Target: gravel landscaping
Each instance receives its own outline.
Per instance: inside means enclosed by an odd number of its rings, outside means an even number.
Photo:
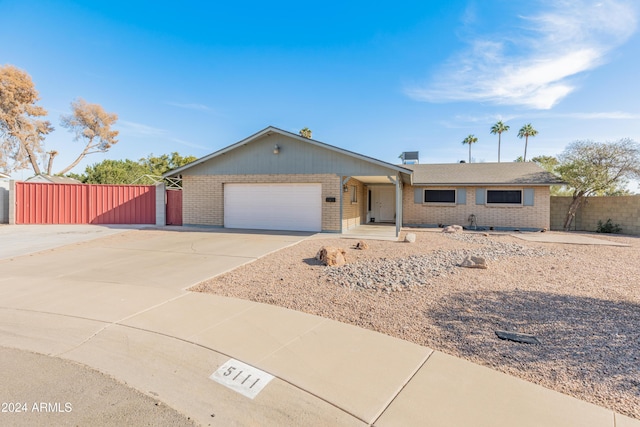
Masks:
[[[459,233],[446,234],[428,230],[408,230],[418,236],[415,243],[366,240],[370,247],[366,250],[352,249],[357,240],[333,238],[311,238],[196,286],[191,290],[247,299],[289,308],[363,327],[445,352],[640,419],[640,238],[598,234],[589,236],[627,244],[631,247],[556,244],[528,242],[506,234]],[[346,249],[347,264],[339,267],[323,267],[314,257],[321,246],[334,246]],[[500,339],[495,335],[498,330],[534,335],[541,344],[524,344]],[[458,266],[467,255],[485,258],[488,269],[471,269]]]

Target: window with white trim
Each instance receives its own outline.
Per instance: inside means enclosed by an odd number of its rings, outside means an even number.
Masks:
[[[350,197],[351,203],[357,203],[357,186],[351,186],[350,189]]]
[[[505,205],[522,205],[523,195],[523,190],[487,190],[486,204]]]
[[[435,190],[431,189],[424,189],[424,203],[449,204],[456,204],[456,189],[439,189]]]

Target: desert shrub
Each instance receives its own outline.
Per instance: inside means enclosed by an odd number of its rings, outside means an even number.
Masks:
[[[604,224],[601,220],[598,221],[597,228],[596,232],[601,233],[619,233],[623,230],[622,229],[619,224],[613,224],[611,220],[612,219],[608,219]]]

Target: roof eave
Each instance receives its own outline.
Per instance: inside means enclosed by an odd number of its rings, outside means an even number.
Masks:
[[[562,185],[565,183],[528,183],[524,182],[520,183],[515,183],[507,182],[509,183],[491,182],[441,182],[436,183],[432,182],[427,183],[417,182],[413,182],[412,185],[415,186],[461,186],[475,187],[490,186],[514,186],[512,187],[521,186],[545,186],[558,185]]]

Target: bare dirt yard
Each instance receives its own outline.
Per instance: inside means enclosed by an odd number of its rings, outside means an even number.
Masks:
[[[626,247],[558,244],[528,242],[506,234],[459,233],[447,234],[426,230],[408,230],[418,236],[415,243],[366,240],[370,247],[366,250],[353,250],[356,240],[311,238],[196,286],[191,290],[241,298],[297,310],[366,328],[445,352],[640,419],[640,238],[597,234],[589,236],[630,245]],[[340,267],[323,267],[314,257],[321,246],[336,246],[346,249],[347,264]],[[541,344],[524,344],[498,339],[496,329],[535,335]],[[458,266],[467,254],[486,258],[488,269],[469,269]]]

